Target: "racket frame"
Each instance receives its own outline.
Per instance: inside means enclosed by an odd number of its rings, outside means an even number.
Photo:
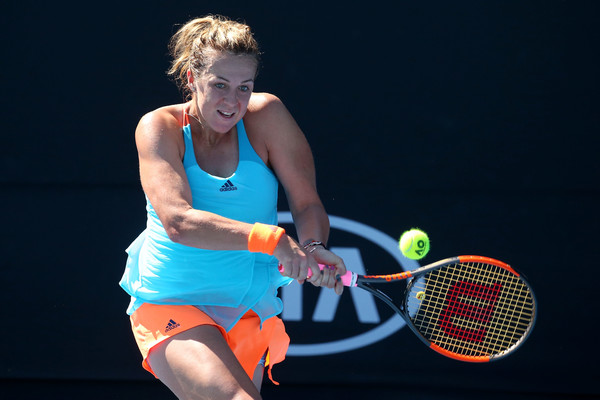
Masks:
[[[448,258],[439,261],[410,271],[385,275],[360,275],[352,273],[351,286],[362,288],[382,301],[403,318],[409,328],[421,341],[433,350],[447,357],[457,360],[474,363],[481,363],[500,360],[517,350],[528,338],[535,324],[537,316],[537,302],[533,290],[525,278],[509,265],[501,261],[488,257],[468,255]],[[532,318],[527,328],[520,338],[507,349],[499,353],[488,356],[478,356],[460,355],[445,349],[427,339],[415,326],[408,313],[408,294],[416,279],[432,271],[448,265],[459,263],[471,263],[473,262],[490,264],[507,270],[519,278],[527,287],[532,299]],[[402,303],[398,304],[389,296],[371,284],[391,283],[400,281],[408,281]],[[345,281],[351,281],[347,277]]]

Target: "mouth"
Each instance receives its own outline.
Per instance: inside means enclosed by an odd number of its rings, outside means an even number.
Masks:
[[[218,110],[218,113],[225,118],[231,118],[236,113],[232,112],[226,112]]]

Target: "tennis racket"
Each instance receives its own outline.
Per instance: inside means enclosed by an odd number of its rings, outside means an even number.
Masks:
[[[411,271],[385,275],[360,275],[350,271],[340,278],[345,286],[362,288],[384,302],[403,318],[412,331],[429,347],[442,355],[461,361],[481,363],[498,360],[512,353],[522,345],[531,332],[536,320],[536,300],[530,285],[517,271],[507,264],[491,258],[479,256],[460,256],[442,260]],[[389,296],[371,284],[407,281],[403,299],[398,304]],[[328,267],[320,264],[321,269]],[[312,273],[309,269],[309,278]]]

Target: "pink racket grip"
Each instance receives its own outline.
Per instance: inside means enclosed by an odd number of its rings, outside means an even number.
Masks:
[[[345,287],[346,286],[351,287],[356,286],[357,276],[356,274],[350,271],[348,271],[343,275],[338,277],[341,281]],[[322,270],[326,268],[331,269],[332,269],[332,267],[327,265],[321,264],[319,264],[319,268]],[[284,267],[280,263],[278,268],[280,273],[284,271]],[[307,278],[310,278],[312,275],[312,271],[313,270],[309,269]]]

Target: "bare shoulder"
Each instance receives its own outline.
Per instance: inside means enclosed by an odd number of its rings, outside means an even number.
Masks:
[[[168,142],[183,149],[183,139],[181,133],[181,129],[183,125],[182,115],[181,117],[182,104],[162,107],[147,113],[140,120],[137,126],[135,135],[137,144],[139,150],[147,145],[154,147],[160,143]]]
[[[245,125],[253,137],[259,136],[266,139],[274,135],[281,135],[296,129],[296,123],[292,116],[280,98],[270,93],[253,93],[244,120]]]
[[[253,96],[249,105],[247,115],[244,119],[249,138],[257,153],[268,160],[268,164],[275,170],[283,184],[288,186],[296,182],[305,181],[310,183],[312,174],[312,155],[307,141],[302,131],[282,101],[276,96],[266,93],[258,93]],[[298,170],[306,176],[299,176]]]
[[[181,109],[181,105],[171,105],[156,109],[142,116],[138,124],[137,130],[141,130],[143,132],[161,131],[181,128],[182,124]]]
[[[253,93],[251,97],[250,102],[248,106],[248,114],[266,114],[276,112],[280,108],[285,108],[282,101],[276,96],[272,94],[268,93],[260,92],[262,93]]]

